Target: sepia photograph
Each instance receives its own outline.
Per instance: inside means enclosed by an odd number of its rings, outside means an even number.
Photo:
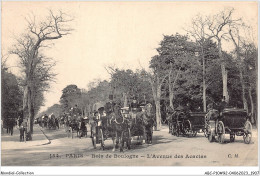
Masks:
[[[185,167],[202,166],[213,168],[231,166],[258,167],[258,30],[258,1],[201,1],[170,1],[166,2],[154,1],[55,1],[1,1],[1,164],[5,169],[1,171],[1,175],[37,175],[29,169],[11,170],[7,167],[28,167],[43,166],[42,170],[49,166],[58,166],[57,170],[70,169],[62,166],[83,166],[87,169],[92,166],[167,166],[173,170],[181,167],[186,174]],[[202,175],[259,175],[259,170],[246,171],[242,169],[230,172],[228,168],[222,173],[217,169],[213,172],[204,168]]]

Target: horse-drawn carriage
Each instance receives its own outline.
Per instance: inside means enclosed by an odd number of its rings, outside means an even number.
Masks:
[[[251,142],[252,134],[252,126],[249,120],[246,110],[242,109],[232,108],[227,108],[223,109],[219,114],[218,110],[210,110],[206,117],[206,124],[207,136],[209,141],[212,142],[216,139],[215,138],[216,136],[220,144],[225,142],[225,134],[229,134],[230,136],[230,142],[234,142],[235,140],[235,136],[243,136],[244,142],[244,143],[248,144]]]
[[[190,122],[190,130],[188,130],[190,134],[194,137],[198,134],[196,133],[203,132],[205,135],[205,119],[206,113],[202,112],[190,112],[189,115],[188,119]]]
[[[68,120],[66,124],[67,125],[65,130],[66,130],[68,138],[69,137],[74,138],[74,134],[76,131],[78,137],[79,129],[79,117],[78,117],[75,115],[69,115],[68,118]]]
[[[127,146],[130,146],[129,141],[130,143],[131,139],[129,135],[129,131],[130,131],[124,117],[123,118],[122,110],[119,105],[115,105],[113,113],[109,114],[106,113],[104,107],[105,107],[105,103],[101,102],[99,102],[93,105],[94,112],[92,118],[90,119],[91,129],[91,135],[93,147],[96,148],[97,143],[98,145],[99,143],[104,151],[105,147],[105,140],[112,138],[114,147],[113,148],[114,151],[118,146],[120,143],[120,152],[121,150],[122,152],[124,143],[127,142]]]
[[[58,129],[57,120],[54,114],[51,114],[47,120],[47,125],[49,130],[52,129],[56,130],[57,127]]]
[[[191,136],[195,137],[196,136],[198,132],[204,132],[205,130],[205,117],[206,113],[200,112],[186,112],[182,109],[179,110],[175,111],[174,112],[174,113],[170,115],[168,119],[169,129],[169,133],[173,134],[171,135],[176,135],[177,137],[181,134],[185,136],[191,137]]]
[[[175,111],[170,117],[169,122],[169,131],[171,134],[177,136],[178,138],[180,134],[187,135],[189,131],[191,128],[191,124],[187,117],[187,115],[183,112],[179,111]]]
[[[134,112],[129,113],[130,121],[129,119],[130,125],[131,136],[137,136],[137,138],[138,142],[142,144],[142,143],[144,139],[145,143],[150,144],[152,143],[153,127],[155,121],[154,117],[155,117],[152,111],[152,104],[149,103],[144,106],[141,106],[139,112],[138,110],[135,114]]]
[[[77,133],[77,137],[82,137],[87,136],[87,129],[85,124],[85,120],[83,119],[79,109],[77,108],[71,108],[71,109],[66,115],[65,120],[64,118],[65,131],[67,132],[67,136],[73,138],[74,138],[74,133]]]
[[[104,110],[104,103],[100,103],[97,105],[95,105],[96,112],[94,113],[90,123],[91,125],[91,132],[92,142],[95,149],[97,144],[100,144],[103,151],[105,147],[104,141],[108,139],[108,138],[112,138],[114,146],[113,151],[120,143],[120,151],[122,151],[125,144],[128,149],[132,148],[131,147],[131,136],[141,136],[146,139],[147,144],[152,142],[152,135],[153,119],[151,120],[152,115],[151,114],[151,104],[146,105],[144,110],[141,114],[140,112],[135,119],[129,112],[129,108],[127,107],[121,108],[120,105],[115,105],[113,113],[108,115]]]

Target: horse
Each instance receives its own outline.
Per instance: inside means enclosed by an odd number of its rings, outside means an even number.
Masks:
[[[145,104],[144,111],[141,115],[143,122],[144,136],[146,144],[152,144],[153,127],[155,121],[154,119],[155,117],[153,112],[152,111],[153,107],[151,103],[148,103],[146,106]]]
[[[73,138],[73,131],[76,131],[77,135],[78,138],[80,132],[79,123],[78,118],[77,120],[74,116],[74,118],[69,120],[68,121],[66,125],[67,125],[67,130],[66,128],[68,135],[67,134],[68,138],[70,133],[72,138]]]
[[[52,114],[49,116],[48,123],[48,128],[51,129],[55,129],[55,131],[57,126],[55,120],[56,122],[56,118],[54,114]]]
[[[123,142],[124,134],[124,133],[127,128],[127,124],[126,124],[123,116],[121,112],[121,108],[120,105],[116,104],[114,107],[114,112],[112,112],[111,116],[111,120],[110,120],[112,132],[113,148],[113,152],[118,148],[118,144],[120,144],[120,152],[123,152],[123,148],[124,140]]]

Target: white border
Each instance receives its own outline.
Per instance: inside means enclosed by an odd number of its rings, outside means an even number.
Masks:
[[[256,167],[112,167],[75,167],[68,166],[64,167],[2,167],[0,171],[9,172],[13,172],[17,174],[9,174],[12,175],[23,175],[22,172],[34,172],[34,175],[109,175],[113,176],[120,175],[192,175],[204,175],[208,171],[212,171],[212,175],[216,171],[217,173],[213,175],[224,175],[223,172],[227,172],[229,176],[233,172],[246,172],[250,175],[255,175],[253,174],[255,171],[259,171],[259,169],[256,165]],[[237,173],[233,175],[238,175]],[[240,175],[245,175],[244,173]]]
[[[102,166],[90,167],[86,166],[82,167],[65,166],[53,167],[47,167],[43,166],[37,167],[21,167],[1,166],[1,172],[10,172],[9,176],[10,175],[28,175],[22,172],[32,172],[36,175],[114,175],[112,176],[121,175],[204,175],[206,171],[218,172],[214,175],[224,175],[219,172],[223,172],[227,171],[229,173],[235,171],[247,172],[251,175],[251,171],[259,171],[259,155],[260,157],[259,148],[258,144],[258,166],[254,167],[205,167],[201,166],[191,167],[178,167],[174,166],[156,167],[158,166],[152,167],[135,167],[131,166],[125,167],[112,166],[108,167],[100,167]],[[258,21],[260,18],[259,9],[260,3],[258,3]],[[0,0],[3,1],[27,1],[25,0]],[[116,0],[95,0],[98,1],[104,1],[102,2],[111,1],[118,1]],[[155,1],[160,1],[158,0],[141,0],[150,2]],[[258,22],[258,45],[259,43],[259,26]],[[76,1],[74,0],[54,0],[57,1]],[[2,39],[1,36],[1,28],[0,31],[0,39]],[[258,48],[258,57],[260,54],[260,52]],[[188,1],[198,1],[196,0],[185,0]],[[0,2],[0,7],[2,10],[2,5]],[[226,0],[224,0],[217,0],[222,2]],[[259,80],[258,82],[258,91],[259,89]],[[258,119],[258,128],[260,123]],[[260,138],[258,130],[258,139]],[[237,0],[240,1],[248,1],[246,0]],[[258,68],[260,65],[258,60]],[[258,110],[260,106],[258,102]],[[258,76],[260,72],[258,69],[258,74]],[[169,0],[172,1],[178,1],[176,0]],[[199,0],[202,1],[208,1],[206,0]],[[77,0],[82,2],[83,0]],[[86,1],[92,1],[90,0],[84,0]],[[254,0],[259,2],[260,0]],[[36,0],[30,0],[33,1],[38,1]],[[244,175],[243,173],[239,175]],[[232,1],[236,2],[233,0],[229,0]],[[1,13],[0,18],[1,20]],[[126,1],[122,0],[120,1]]]

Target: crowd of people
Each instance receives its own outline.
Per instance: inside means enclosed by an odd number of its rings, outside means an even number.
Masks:
[[[52,113],[52,114],[49,115],[49,116],[46,114],[41,117],[38,118],[36,122],[37,123],[42,127],[52,129],[59,129],[60,123],[58,118]]]

